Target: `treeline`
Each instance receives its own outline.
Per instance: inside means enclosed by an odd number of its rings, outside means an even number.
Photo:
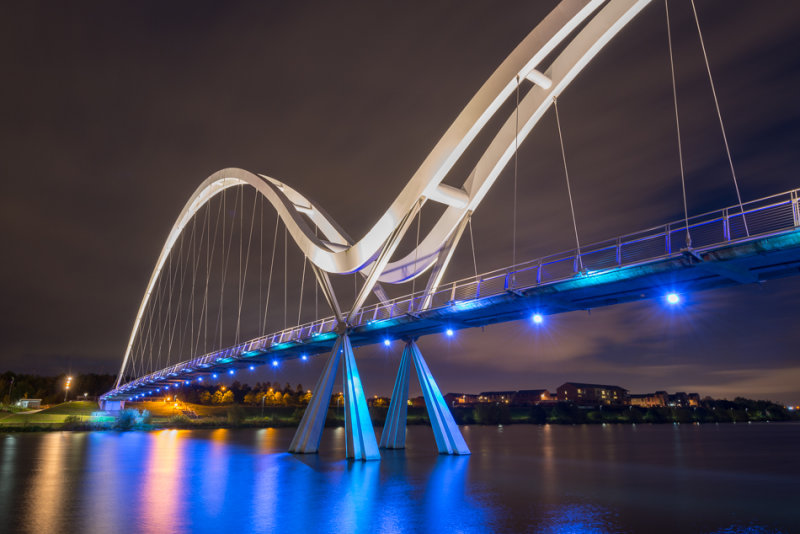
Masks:
[[[714,400],[704,401],[697,407],[662,407],[644,408],[632,406],[608,406],[588,408],[565,402],[527,407],[489,403],[476,405],[472,407],[456,407],[451,409],[457,424],[504,424],[521,423],[544,424],[655,423],[712,423],[781,421],[800,420],[800,414],[790,411],[783,406],[769,401],[752,400],[739,397],[732,401],[724,400]]]
[[[50,377],[35,375],[6,372],[0,376],[0,393],[3,404],[11,404],[22,398],[31,398],[42,399],[43,404],[55,404],[64,401],[66,380],[68,375],[64,374]],[[85,393],[88,398],[93,398],[102,394],[113,388],[115,375],[90,373],[70,375],[72,379],[69,392],[69,399],[82,398]]]
[[[184,386],[175,390],[174,396],[181,401],[195,404],[212,405],[223,405],[238,404],[254,406],[294,406],[307,404],[311,397],[311,392],[304,390],[302,384],[297,384],[294,388],[288,383],[282,386],[276,382],[256,383],[253,387],[236,381],[229,386],[223,385],[203,385],[195,384]],[[151,399],[158,400],[159,396]]]

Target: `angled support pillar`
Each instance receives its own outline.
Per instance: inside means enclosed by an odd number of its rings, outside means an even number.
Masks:
[[[334,345],[333,350],[326,363],[322,373],[313,391],[313,395],[290,445],[289,452],[306,454],[317,453],[326,418],[341,351],[342,340],[340,336]]]
[[[380,460],[380,455],[378,446],[363,390],[348,334],[342,334],[340,338],[344,356],[343,371],[345,414],[346,458],[365,461],[372,460]]]
[[[468,455],[470,452],[434,379],[415,341],[411,340],[408,344],[421,387],[438,450],[440,454],[461,455]]]
[[[380,448],[391,449],[400,449],[405,448],[406,431],[410,368],[412,356],[410,346],[406,345],[403,352],[397,376],[393,390],[389,409],[380,439]]]

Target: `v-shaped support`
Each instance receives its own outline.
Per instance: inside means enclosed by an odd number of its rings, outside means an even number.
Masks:
[[[377,441],[373,429],[349,337],[345,334],[338,338],[314,389],[314,393],[290,445],[289,452],[296,453],[317,453],[328,409],[339,360],[343,357],[343,373],[345,413],[346,457],[364,461],[380,459]]]
[[[306,454],[317,453],[330,401],[332,390],[341,353],[342,337],[337,340],[313,391],[313,395],[290,445],[289,452]]]
[[[341,337],[344,360],[343,365],[343,372],[345,411],[346,458],[366,461],[380,459],[379,449],[356,364],[352,348],[348,335],[344,333]]]
[[[408,385],[410,361],[413,361],[421,387],[437,448],[440,454],[461,455],[469,455],[470,451],[420,351],[415,341],[409,341],[404,350],[393,393],[387,418],[381,438],[381,448],[404,448],[407,417]]]

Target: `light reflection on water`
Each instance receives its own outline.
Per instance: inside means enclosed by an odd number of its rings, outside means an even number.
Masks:
[[[409,427],[406,451],[384,451],[381,462],[345,462],[342,429],[325,430],[320,455],[292,455],[285,452],[293,433],[292,429],[15,434],[0,436],[0,523],[2,532],[167,532],[510,532],[535,532],[544,534],[642,532],[766,533],[799,531],[794,499],[800,486],[800,424],[766,425],[674,426],[544,426],[468,427],[463,430],[474,455],[466,457],[437,456],[428,427]]]

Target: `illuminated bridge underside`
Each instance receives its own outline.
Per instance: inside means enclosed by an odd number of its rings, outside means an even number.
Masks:
[[[534,312],[546,315],[593,308],[663,296],[668,290],[684,293],[763,281],[800,274],[800,208],[798,204],[798,189],[790,192],[745,204],[745,214],[751,236],[743,236],[742,213],[737,206],[688,220],[694,249],[684,249],[686,228],[683,221],[583,248],[579,257],[574,251],[549,257],[443,286],[435,295],[431,309],[415,312],[415,304],[424,296],[424,292],[367,307],[354,320],[348,336],[353,347],[379,343],[386,339],[410,340],[450,328],[456,330],[527,318]],[[203,376],[239,368],[331,352],[337,339],[335,318],[329,318],[259,338],[179,364],[122,385],[103,396],[104,401],[129,400],[143,393]],[[601,269],[595,267],[612,264]]]

